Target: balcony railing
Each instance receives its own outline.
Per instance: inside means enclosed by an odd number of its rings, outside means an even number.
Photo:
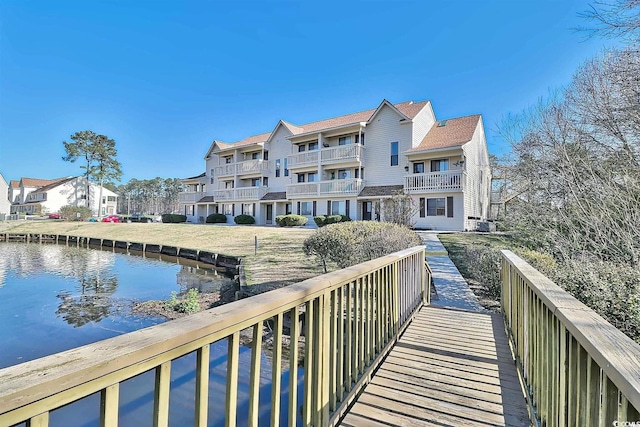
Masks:
[[[424,192],[459,191],[463,189],[463,183],[465,175],[462,171],[446,171],[442,172],[435,172],[409,175],[405,177],[404,189],[407,191]]]
[[[364,147],[359,144],[350,144],[321,150],[321,158],[323,163],[328,162],[336,162],[357,161],[361,160],[361,157],[363,153]]]
[[[214,168],[214,173],[216,177],[225,176],[231,176],[235,174],[239,175],[261,173],[269,171],[269,162],[261,159],[254,159],[252,160],[244,161],[235,163],[225,164]]]
[[[361,179],[342,179],[336,180],[314,182],[294,184],[288,185],[286,189],[287,197],[312,196],[341,195],[342,196],[358,195],[364,186],[364,181]]]
[[[190,203],[195,203],[204,197],[207,194],[204,192],[181,192],[183,193],[179,193],[179,203],[183,204]]]
[[[287,155],[288,163],[290,169],[298,167],[312,166],[317,164],[319,154],[321,159],[322,163],[332,163],[343,162],[360,161],[364,148],[361,144],[353,144],[351,145],[347,145],[311,151],[298,153],[288,156]]]
[[[315,150],[314,151],[302,152],[293,155],[287,156],[288,161],[288,165],[289,169],[297,167],[317,165],[318,159],[318,155],[319,151]]]
[[[268,187],[243,187],[239,188],[216,190],[214,192],[214,198],[216,202],[221,201],[231,201],[254,200],[258,200],[264,196],[268,191]]]

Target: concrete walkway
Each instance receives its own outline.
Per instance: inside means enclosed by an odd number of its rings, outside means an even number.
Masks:
[[[433,273],[433,281],[437,294],[437,298],[432,298],[432,305],[476,311],[486,311],[480,304],[477,298],[473,293],[464,279],[449,257],[446,250],[438,238],[436,232],[417,232],[421,237],[426,248],[426,259]]]

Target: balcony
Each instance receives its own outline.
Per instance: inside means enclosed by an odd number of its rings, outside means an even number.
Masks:
[[[182,192],[180,193],[179,194],[179,203],[182,204],[192,204],[197,202],[207,194],[204,192]]]
[[[289,169],[294,169],[300,167],[317,166],[319,154],[323,164],[344,163],[357,162],[362,160],[364,146],[357,144],[346,145],[299,153],[287,156]]]
[[[465,174],[461,171],[445,171],[443,172],[435,172],[419,174],[414,174],[405,176],[404,189],[409,192],[435,192],[460,191],[463,189],[463,185]]]
[[[255,159],[251,160],[234,163],[225,164],[214,168],[214,173],[217,177],[238,175],[257,174],[261,174],[269,170],[269,162],[261,159]]]
[[[216,202],[225,201],[235,201],[254,200],[258,200],[264,196],[268,191],[268,187],[243,187],[239,188],[214,190],[214,198]]]
[[[287,198],[322,196],[338,195],[339,196],[354,196],[358,195],[364,186],[364,180],[360,179],[340,179],[338,180],[323,181],[315,182],[301,183],[288,185],[286,188]]]
[[[318,159],[318,149],[313,151],[301,152],[293,155],[287,156],[288,162],[288,168],[291,169],[298,167],[312,166],[317,165]]]

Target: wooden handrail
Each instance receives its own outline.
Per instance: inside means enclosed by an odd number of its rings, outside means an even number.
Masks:
[[[47,426],[50,411],[97,392],[101,393],[101,425],[118,425],[119,387],[122,382],[144,372],[156,370],[154,421],[157,425],[166,425],[168,419],[169,381],[172,361],[194,351],[197,355],[196,380],[196,425],[207,425],[209,345],[226,338],[228,344],[226,410],[226,425],[236,425],[239,334],[244,328],[253,328],[248,424],[257,426],[261,341],[264,322],[273,319],[274,337],[282,336],[283,315],[291,318],[290,362],[292,367],[298,366],[299,313],[304,310],[304,396],[289,395],[288,410],[289,425],[295,425],[301,402],[303,425],[328,425],[336,422],[346,405],[367,381],[377,362],[428,296],[423,245],[402,251],[290,286],[172,321],[0,370],[0,425],[11,425],[27,421],[32,425]],[[280,369],[281,349],[275,344],[271,401],[272,425],[279,424]],[[297,389],[297,369],[291,368],[289,390]]]
[[[612,426],[616,422],[640,422],[640,345],[625,335],[588,307],[576,299],[510,251],[502,251],[503,257],[501,274],[502,282],[501,304],[507,331],[512,342],[517,363],[525,383],[531,404],[538,422],[543,426],[588,425]]]

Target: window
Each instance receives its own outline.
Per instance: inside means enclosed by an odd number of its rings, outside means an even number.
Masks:
[[[427,216],[445,216],[445,198],[431,198],[427,200]]]
[[[268,151],[265,150],[263,153],[263,160],[268,160]]]
[[[225,159],[225,164],[228,164],[232,163],[232,157],[227,157],[223,158]]]
[[[306,147],[304,146],[306,145],[302,144],[298,146],[298,151],[300,152],[304,152]]]
[[[288,161],[288,159],[286,158],[284,158],[284,177],[289,176]]]
[[[332,201],[331,204],[331,215],[346,215],[346,205],[345,201]]]
[[[261,182],[261,178],[254,178],[252,179],[251,180],[251,186],[254,187],[259,187]]]
[[[246,203],[242,205],[242,214],[247,215],[254,216],[253,205],[252,203]]]
[[[234,188],[234,182],[232,181],[226,181],[225,184],[225,188],[228,189]]]
[[[347,145],[351,144],[351,136],[346,136],[344,137],[340,137],[339,140],[339,144],[337,144],[341,146],[343,145]]]
[[[305,175],[302,173],[298,174],[297,175],[297,182],[300,183],[304,183],[305,181]]]
[[[313,151],[318,149],[318,141],[309,143],[308,149],[309,151]]]
[[[210,179],[210,183],[213,184],[214,183],[214,179],[212,176]]]
[[[106,204],[106,198],[104,195],[102,198],[102,204]]]
[[[223,204],[223,209],[222,209],[225,215],[233,215],[233,204]]]
[[[426,211],[425,202],[425,198],[420,198],[419,201],[419,216],[424,219]]]
[[[285,206],[285,213],[286,215],[290,215],[292,212],[292,205],[291,203],[287,203]]]
[[[431,163],[431,172],[447,171],[449,170],[448,165],[448,159],[441,159],[437,160],[432,160]]]
[[[212,169],[214,168],[210,169],[210,176],[213,177],[214,175],[214,169]]]
[[[364,134],[360,135],[358,134],[356,135],[355,136],[355,142],[356,144],[361,143],[359,144],[364,145],[365,141],[365,136]]]
[[[268,187],[268,177],[263,177],[263,185],[264,187]]]
[[[413,163],[413,173],[420,174],[424,173],[424,163],[422,162],[418,163]]]
[[[393,166],[397,166],[398,164],[398,142],[391,142],[390,149],[391,154],[390,165]]]
[[[364,179],[364,168],[359,168],[361,169],[355,169],[355,178],[358,179],[356,178]]]
[[[301,202],[300,205],[300,215],[307,216],[313,215],[312,214],[312,202]]]
[[[280,177],[281,160],[280,159],[276,159],[275,166],[275,177]]]
[[[107,199],[110,202],[115,202],[116,200],[116,196],[108,196]]]
[[[315,172],[310,172],[312,173],[308,173],[307,181],[310,182],[316,182],[318,177],[318,174]]]
[[[338,179],[347,179],[351,178],[351,170],[343,169],[339,170],[338,171]]]

